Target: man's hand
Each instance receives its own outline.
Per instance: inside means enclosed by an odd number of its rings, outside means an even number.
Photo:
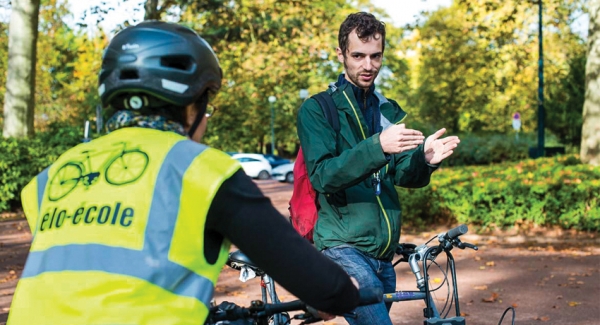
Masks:
[[[439,139],[446,131],[446,129],[442,128],[430,136],[426,139],[424,147],[425,159],[427,163],[434,165],[438,164],[453,153],[453,149],[457,147],[461,140],[456,136],[450,136],[445,138]]]
[[[404,124],[390,126],[380,134],[380,141],[384,153],[390,154],[394,154],[403,152],[414,149],[422,143],[423,143],[424,137],[421,131],[410,129],[406,129]]]

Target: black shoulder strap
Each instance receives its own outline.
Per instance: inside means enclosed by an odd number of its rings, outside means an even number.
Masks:
[[[340,131],[340,126],[337,109],[330,94],[325,91],[317,94],[311,97],[318,102],[322,109],[326,118],[336,133]]]

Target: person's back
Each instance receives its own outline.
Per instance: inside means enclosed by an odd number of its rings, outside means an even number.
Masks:
[[[29,219],[34,238],[26,267],[11,309],[11,322],[19,324],[108,324],[112,323],[137,324],[143,314],[147,324],[195,323],[205,318],[213,289],[220,271],[227,258],[229,243],[223,242],[217,262],[209,265],[201,254],[203,243],[188,240],[203,237],[203,208],[207,210],[219,184],[240,168],[227,154],[196,143],[174,133],[142,128],[124,128],[69,150],[24,190],[27,216],[34,216],[36,207],[41,217],[37,220]],[[99,171],[98,179],[86,186],[78,177]],[[87,155],[90,160],[83,175],[74,166],[86,166]],[[64,195],[56,199],[51,198],[62,190]],[[33,206],[35,196],[40,206]],[[205,198],[201,205],[197,203],[199,198]],[[196,218],[189,218],[185,214],[194,214]],[[37,312],[19,312],[32,309]]]
[[[358,291],[348,276],[298,235],[230,155],[200,144],[213,110],[208,108],[209,93],[215,93],[220,87],[222,72],[212,48],[192,30],[179,25],[152,21],[127,28],[116,35],[105,52],[99,79],[99,90],[104,107],[113,115],[107,122],[108,135],[70,149],[29,183],[22,193],[22,202],[33,236],[32,247],[10,309],[8,325],[49,324],[199,324],[205,322],[218,276],[227,259],[231,242],[287,290],[318,310],[333,314],[343,314],[358,304]]]

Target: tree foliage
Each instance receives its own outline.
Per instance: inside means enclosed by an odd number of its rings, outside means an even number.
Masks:
[[[411,104],[418,106],[420,118],[435,128],[445,127],[454,132],[471,132],[490,131],[504,133],[510,133],[512,113],[520,112],[525,133],[537,128],[538,34],[538,7],[534,2],[514,0],[455,0],[451,6],[429,14],[426,21],[415,29],[416,35],[409,48],[416,51],[418,56],[413,75],[416,81]],[[582,90],[580,75],[584,42],[570,27],[573,19],[586,8],[580,0],[544,1],[543,21],[544,29],[544,72],[546,83],[545,91],[549,96],[548,130],[561,134],[563,141],[573,143],[578,136],[574,126],[565,132],[563,128],[565,124],[578,123],[577,116],[581,109],[580,94]]]
[[[105,2],[91,4],[84,14],[95,15],[99,23],[127,3],[139,3],[137,10],[147,9],[145,17],[180,22],[198,31],[213,47],[219,58],[224,74],[222,90],[213,102],[220,110],[210,124],[205,140],[209,145],[228,151],[247,151],[264,152],[269,148],[271,111],[267,97],[274,96],[276,148],[279,154],[292,156],[297,149],[295,122],[297,111],[303,99],[299,95],[300,89],[307,89],[311,95],[323,90],[344,70],[335,55],[339,25],[349,13],[361,10],[369,11],[388,21],[386,14],[366,0],[352,1],[266,0],[262,1],[240,0],[121,0],[117,4]],[[507,0],[455,0],[451,7],[431,12],[410,31],[388,23],[384,63],[376,87],[387,96],[398,101],[409,114],[408,124],[427,133],[439,127],[449,128],[451,132],[484,132],[511,133],[510,116],[517,111],[521,113],[524,132],[533,132],[537,126],[537,5],[530,1]],[[68,2],[61,0],[42,0],[38,47],[36,105],[35,123],[38,127],[52,121],[68,121],[76,125],[93,118],[99,101],[96,89],[102,51],[112,33],[137,22],[131,17],[120,23],[114,32],[81,23],[74,28],[62,22],[68,15]],[[581,0],[544,0],[544,41],[547,130],[566,144],[578,145],[581,134],[584,68],[586,60],[586,43],[570,29],[571,20],[587,8]],[[0,47],[0,69],[6,69],[6,48]],[[6,40],[7,23],[0,23],[0,41]],[[0,74],[0,101],[4,95],[4,75]]]
[[[311,94],[324,90],[335,70],[339,70],[339,66],[334,58],[336,39],[336,27],[352,8],[343,1],[316,2],[307,0],[297,1],[244,1],[213,2],[214,6],[200,10],[191,5],[181,18],[191,24],[214,48],[219,57],[224,72],[223,89],[215,102],[220,109],[219,117],[212,121],[207,141],[215,146],[231,151],[263,151],[270,139],[270,109],[268,97],[275,96],[275,136],[278,149],[294,152],[296,143],[295,120],[297,110],[301,103],[299,96],[300,89],[309,89]]]

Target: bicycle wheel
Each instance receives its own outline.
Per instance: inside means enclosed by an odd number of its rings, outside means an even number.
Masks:
[[[51,180],[48,187],[48,197],[50,201],[57,201],[61,199],[71,192],[77,185],[81,178],[83,171],[81,164],[77,162],[69,162],[64,165],[60,167]]]
[[[107,165],[105,172],[105,179],[109,184],[116,185],[122,185],[134,182],[142,176],[148,164],[149,159],[147,154],[137,149],[123,151],[121,155],[114,157]]]

